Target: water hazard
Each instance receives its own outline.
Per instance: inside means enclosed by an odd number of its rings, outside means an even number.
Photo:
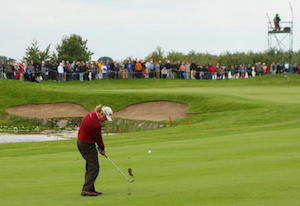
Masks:
[[[0,133],[0,143],[8,143],[27,142],[35,142],[52,141],[69,140],[67,139],[76,138],[77,136],[77,130],[72,130],[74,131],[61,131],[57,132],[51,131],[46,131],[41,134],[22,134],[4,133]],[[112,133],[104,133],[101,135],[106,136],[115,135]]]
[[[6,143],[25,142],[34,142],[49,141],[66,140],[67,138],[55,136],[54,135],[38,134],[14,134],[0,133],[0,143]]]

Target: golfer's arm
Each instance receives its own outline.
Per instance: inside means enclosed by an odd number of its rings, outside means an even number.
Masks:
[[[105,147],[102,136],[100,133],[99,135],[96,142],[98,146],[98,149],[99,147],[101,151],[104,151],[105,149]]]

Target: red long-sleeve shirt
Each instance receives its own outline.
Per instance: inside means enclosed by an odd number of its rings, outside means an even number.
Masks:
[[[213,66],[209,66],[208,68],[209,72],[213,73],[217,72],[217,69]]]
[[[96,114],[96,112],[89,112],[82,120],[78,133],[78,139],[83,142],[91,144],[96,143],[98,143],[97,144],[101,150],[104,150],[105,149],[105,145],[104,145],[101,133],[101,123],[98,118]]]

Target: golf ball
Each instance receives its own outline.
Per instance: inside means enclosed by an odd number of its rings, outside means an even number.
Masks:
[[[148,153],[151,153],[153,151],[149,150],[148,149]]]

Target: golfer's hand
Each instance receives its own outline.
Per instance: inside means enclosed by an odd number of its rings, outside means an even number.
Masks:
[[[104,156],[106,155],[106,154],[105,150],[99,150],[99,153]]]

